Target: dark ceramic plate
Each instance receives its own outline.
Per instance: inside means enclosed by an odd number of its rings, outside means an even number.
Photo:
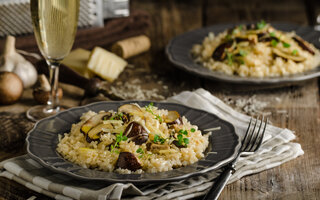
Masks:
[[[166,48],[166,53],[170,61],[176,66],[181,69],[194,74],[210,79],[224,81],[233,83],[248,84],[266,84],[289,83],[306,80],[320,76],[320,66],[312,70],[299,74],[288,76],[269,78],[239,77],[235,75],[231,76],[220,72],[212,71],[194,62],[190,52],[194,44],[201,44],[203,40],[208,34],[210,32],[217,34],[225,30],[235,26],[237,24],[219,24],[221,25],[216,25],[205,28],[195,30],[185,33],[174,38],[170,41]],[[305,40],[315,45],[319,50],[320,46],[320,32],[316,31],[311,27],[302,26],[291,24],[275,23],[270,24],[277,29],[288,32],[295,31],[297,35],[301,36]]]
[[[58,134],[68,133],[72,124],[78,122],[82,113],[92,110],[97,112],[101,110],[116,110],[122,104],[135,102],[142,106],[148,105],[151,102],[143,101],[124,101],[120,102],[100,102],[80,107],[69,109],[49,118],[39,121],[29,133],[27,139],[27,151],[30,156],[44,166],[54,171],[72,176],[76,178],[91,180],[101,180],[109,182],[117,182],[150,183],[165,182],[179,180],[196,175],[199,175],[218,168],[234,159],[238,150],[240,145],[239,138],[235,132],[233,125],[219,118],[215,115],[200,110],[194,109],[181,105],[173,103],[154,103],[154,105],[160,108],[177,111],[188,119],[191,123],[196,125],[202,130],[221,126],[220,130],[214,132],[210,137],[210,144],[205,153],[205,157],[194,164],[165,172],[157,173],[131,174],[121,174],[109,172],[105,172],[81,167],[66,160],[57,153],[56,148],[58,141]]]

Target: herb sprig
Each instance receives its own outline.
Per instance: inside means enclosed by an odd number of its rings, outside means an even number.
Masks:
[[[262,29],[266,26],[266,22],[263,20],[261,20],[261,21],[257,23],[257,27],[258,29]]]
[[[228,65],[232,65],[233,63],[233,54],[228,52],[227,53],[227,57]]]
[[[278,41],[274,39],[272,39],[271,44],[273,47],[276,47],[278,43]]]
[[[296,56],[298,54],[298,50],[294,49],[292,52],[292,55]]]
[[[139,148],[135,151],[140,154],[142,155],[139,155],[139,158],[142,158],[145,152],[144,152],[142,148]]]
[[[188,134],[188,131],[186,130],[180,129],[178,132],[177,138],[176,142],[177,141],[179,146],[182,146],[187,147],[187,146],[189,143],[189,138],[187,138]],[[195,129],[193,128],[189,131],[194,132],[195,132]]]
[[[289,48],[291,45],[288,43],[284,42],[282,43],[284,48]]]
[[[165,139],[159,135],[157,133],[154,137],[153,142],[156,143],[161,142],[159,143],[164,144],[166,140],[167,139]]]
[[[146,111],[150,113],[155,116],[155,120],[156,118],[161,124],[163,121],[163,120],[161,116],[153,113],[152,108],[153,110],[153,102],[150,102],[149,105],[145,106]]]
[[[116,113],[112,118],[111,116],[110,120],[122,120],[123,115],[124,114],[120,112],[118,113]]]
[[[119,143],[122,141],[126,141],[128,138],[128,137],[123,135],[123,132],[120,132],[120,133],[116,135],[116,141],[114,145],[111,145],[111,152],[114,152],[119,153],[119,151],[114,148],[117,148],[119,147]]]
[[[240,56],[244,56],[243,57],[247,55],[247,51],[246,51],[242,49],[240,50],[239,51]]]
[[[275,32],[270,32],[269,36],[270,35],[272,37],[276,37],[276,36]]]

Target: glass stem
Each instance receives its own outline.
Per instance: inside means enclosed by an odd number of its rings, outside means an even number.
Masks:
[[[59,111],[60,107],[59,106],[58,90],[58,86],[59,68],[60,62],[54,61],[48,61],[49,71],[49,80],[51,88],[51,89],[48,101],[47,103],[48,107],[47,111],[50,112],[55,111]]]

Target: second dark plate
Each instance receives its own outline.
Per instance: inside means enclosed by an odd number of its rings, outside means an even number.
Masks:
[[[221,72],[213,71],[206,68],[194,62],[190,52],[194,44],[201,44],[203,40],[208,34],[210,32],[217,34],[235,26],[240,24],[221,24],[212,26],[187,32],[172,39],[169,43],[166,48],[166,52],[167,56],[172,63],[179,68],[185,71],[210,79],[240,84],[265,84],[292,83],[306,80],[314,78],[320,76],[320,66],[312,70],[299,74],[287,76],[266,78],[242,77],[234,75],[228,75]],[[297,24],[275,23],[270,24],[277,29],[288,32],[295,31],[297,35],[301,36],[305,40],[315,45],[319,50],[320,46],[320,32],[316,31],[311,27],[296,25]]]

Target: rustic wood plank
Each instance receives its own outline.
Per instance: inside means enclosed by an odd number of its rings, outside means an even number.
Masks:
[[[273,124],[283,128],[287,128],[294,131],[297,137],[296,142],[300,143],[305,153],[304,155],[280,166],[254,175],[248,176],[234,183],[227,186],[221,195],[221,199],[313,199],[319,198],[320,178],[318,175],[320,168],[320,162],[317,151],[320,138],[318,131],[320,124],[319,118],[320,114],[319,99],[317,80],[316,79],[306,82],[303,86],[269,90],[248,92],[239,94],[226,92],[215,92],[213,93],[221,98],[246,99],[254,95],[257,100],[268,103],[263,112],[271,112],[270,120]],[[286,112],[278,112],[279,110]]]
[[[26,112],[29,107],[37,105],[39,104],[33,99],[32,91],[33,91],[30,87],[29,89],[25,89],[22,96],[20,100],[14,104],[10,105],[4,105],[0,106],[0,112],[4,112],[21,113]],[[77,87],[60,83],[60,86],[63,90],[64,95],[60,103],[62,106],[69,107],[79,106],[80,105],[80,101],[84,95],[84,91],[81,89]]]
[[[319,190],[320,183],[319,172],[320,160],[319,162],[317,150],[320,139],[318,132],[319,123],[316,118],[319,117],[319,107],[317,108],[290,108],[288,114],[290,118],[287,119],[279,117],[277,121],[277,125],[286,124],[284,120],[288,120],[287,126],[282,126],[296,131],[297,141],[301,144],[305,154],[298,158],[280,166],[255,175],[249,176],[226,187],[220,199],[256,199],[257,197],[260,199],[317,199],[320,193]],[[302,116],[307,120],[301,121]]]

